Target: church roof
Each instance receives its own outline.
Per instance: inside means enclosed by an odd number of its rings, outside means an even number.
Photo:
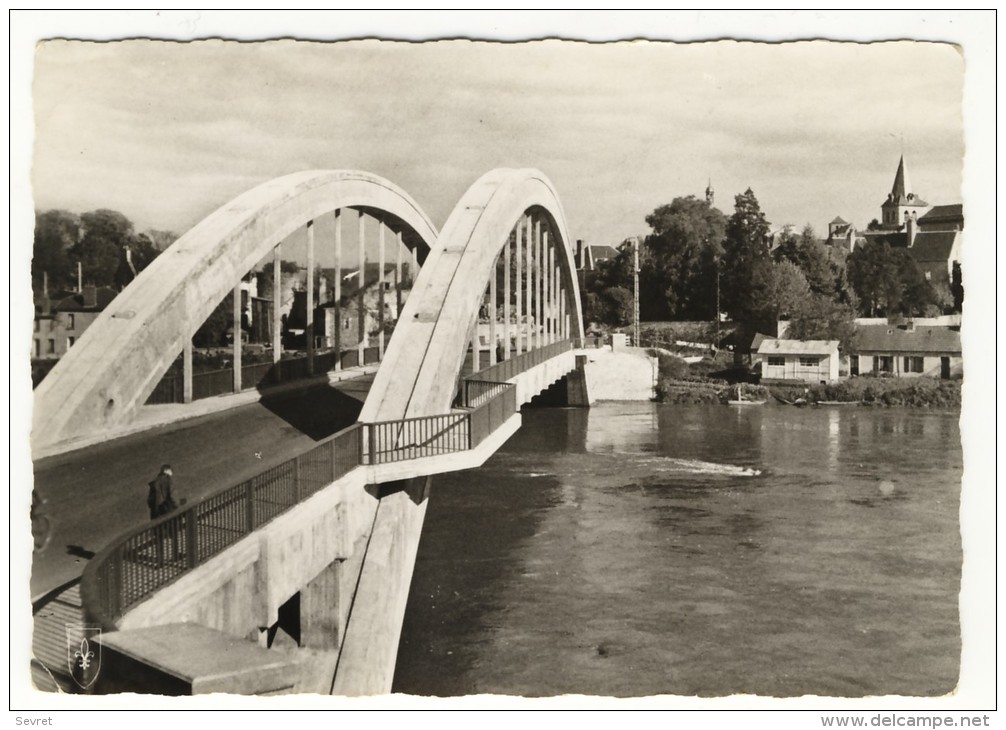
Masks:
[[[910,249],[910,253],[916,261],[930,261],[947,262],[950,258],[958,232],[954,231],[934,231],[930,232],[922,231],[916,234],[913,244]]]
[[[919,227],[931,227],[943,224],[958,224],[963,228],[964,221],[962,204],[961,203],[946,205],[939,205],[935,206],[924,215],[918,218]]]
[[[838,224],[843,225],[848,225],[848,222],[844,220],[841,217],[837,217],[831,221],[829,225],[834,225]]]

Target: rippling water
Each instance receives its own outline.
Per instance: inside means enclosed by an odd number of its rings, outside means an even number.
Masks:
[[[598,405],[591,409],[525,410],[523,428],[481,469],[436,477],[418,556],[399,654],[394,691],[425,695],[491,693],[542,696],[571,693],[623,696],[661,694],[718,696],[737,693],[783,696],[802,695],[945,694],[957,683],[960,649],[958,598],[962,554],[958,518],[962,458],[957,413],[851,408],[680,406],[638,403]]]

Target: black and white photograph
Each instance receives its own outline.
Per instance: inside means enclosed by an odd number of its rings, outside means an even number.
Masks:
[[[534,12],[389,13],[385,11],[24,11],[12,12],[10,317],[11,467],[11,706],[21,720],[80,709],[673,709],[751,712],[801,710],[776,725],[919,725],[934,712],[952,727],[988,726],[995,704],[995,314],[994,11]]]

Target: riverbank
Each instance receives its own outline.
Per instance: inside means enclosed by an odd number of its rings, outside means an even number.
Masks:
[[[811,404],[832,402],[853,403],[870,406],[957,409],[961,407],[961,380],[944,380],[925,377],[905,378],[862,376],[827,384],[797,384],[765,385],[737,384],[711,374],[728,372],[725,361],[705,359],[691,364],[676,356],[660,353],[658,357],[658,379],[655,388],[655,400],[664,403],[684,404],[723,403],[741,397],[746,400],[764,400],[773,398],[781,402]]]
[[[941,380],[927,377],[905,378],[863,376],[832,383],[806,386],[769,386],[768,390],[773,396],[792,402],[801,397],[811,403],[828,402],[853,402],[863,405],[888,407],[892,406],[930,408],[961,408],[961,380]]]

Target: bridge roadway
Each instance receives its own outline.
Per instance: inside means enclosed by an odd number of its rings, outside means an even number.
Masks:
[[[34,601],[55,589],[79,578],[88,559],[123,532],[150,520],[146,504],[147,486],[163,462],[173,465],[175,498],[194,502],[227,485],[238,483],[311,448],[317,441],[355,423],[374,378],[373,373],[361,373],[356,377],[333,383],[310,381],[302,387],[264,394],[260,401],[160,426],[61,455],[41,459],[34,464],[35,488],[45,500],[52,531],[47,548],[34,554],[31,579],[31,594]],[[237,396],[222,396],[221,401],[238,400]]]

